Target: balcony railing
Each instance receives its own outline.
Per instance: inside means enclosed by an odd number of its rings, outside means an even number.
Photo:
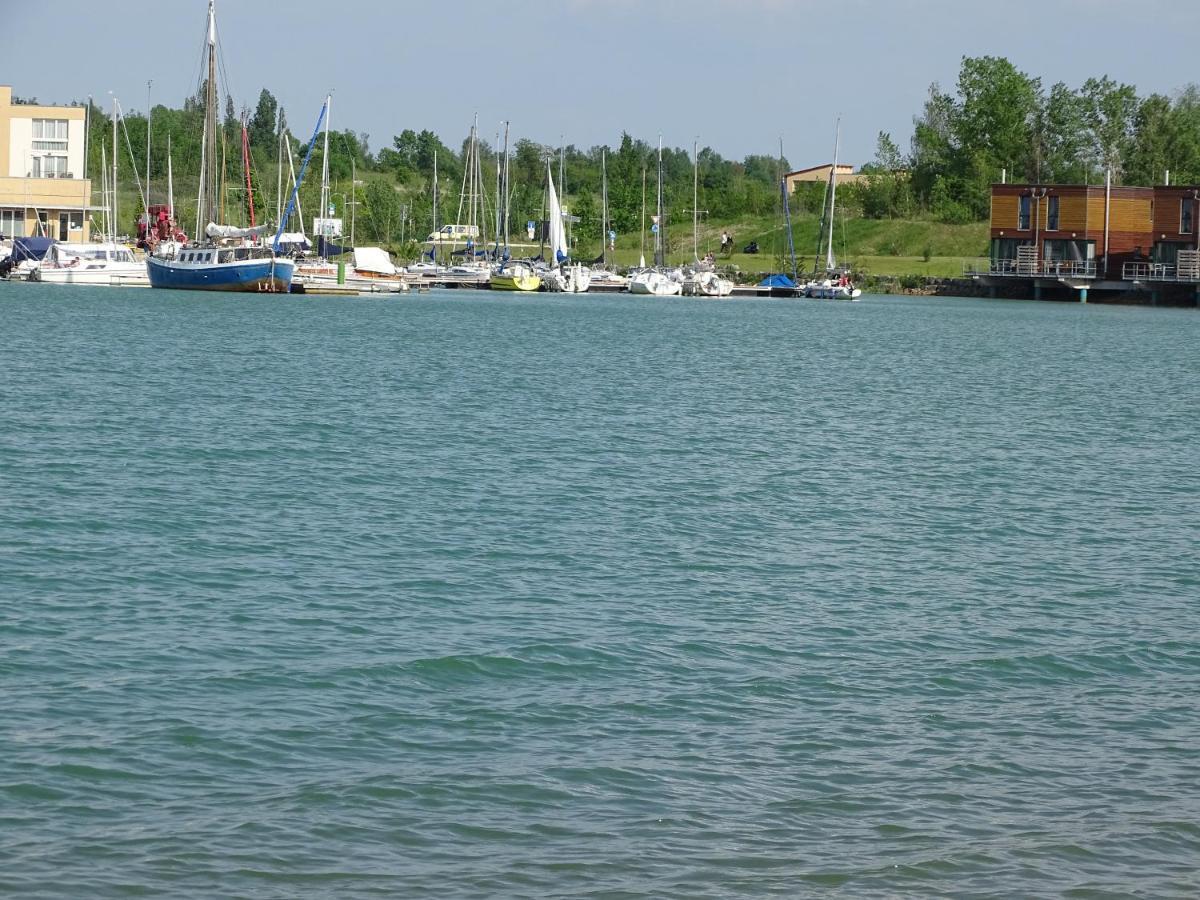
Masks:
[[[964,264],[964,276],[971,277],[985,276],[996,277],[1031,278],[1095,278],[1097,274],[1097,265],[1095,260],[1083,261],[1062,261],[1052,260],[1030,261],[1010,259],[980,259]]]
[[[1122,279],[1128,281],[1151,281],[1185,283],[1200,283],[1200,271],[1191,266],[1185,267],[1155,263],[1135,262],[1123,264],[1122,271]]]

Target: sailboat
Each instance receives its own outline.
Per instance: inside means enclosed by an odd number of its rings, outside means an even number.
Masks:
[[[498,264],[489,277],[489,285],[494,290],[533,292],[539,290],[543,283],[541,276],[529,265],[523,262],[511,262],[508,240],[509,198],[509,172],[508,127],[506,123],[503,172],[498,172],[498,206],[503,196],[502,216],[498,216],[498,230],[503,232],[504,245],[502,254],[499,250],[499,238],[497,243]]]
[[[610,244],[615,245],[615,232],[611,230],[611,224],[609,208],[606,157],[606,149],[601,149],[601,255],[593,262],[599,264],[600,268],[593,267],[591,271],[591,283],[598,286],[627,287],[628,279],[608,269]]]
[[[700,260],[698,249],[698,228],[699,220],[698,197],[698,140],[694,143],[693,224],[693,262],[685,271],[682,286],[682,293],[689,296],[722,297],[732,295],[733,285],[731,280],[722,277],[716,272],[711,259]]]
[[[629,285],[631,293],[664,296],[677,295],[681,293],[682,287],[680,282],[670,277],[663,269],[665,265],[665,225],[663,188],[662,141],[661,136],[659,142],[657,172],[657,210],[653,230],[655,237],[654,256],[655,268],[641,270],[631,278]]]
[[[769,295],[773,297],[786,297],[793,298],[803,296],[807,286],[800,284],[789,204],[787,180],[784,173],[786,164],[783,149],[783,141],[781,136],[780,147],[779,167],[778,171],[782,213],[787,243],[788,257],[790,261],[790,276],[782,273],[769,274],[758,284],[758,288],[766,288]]]
[[[269,226],[238,228],[209,221],[205,231],[208,240],[147,258],[147,267],[152,287],[192,290],[248,292],[288,292],[295,268],[292,261],[278,254],[278,240],[270,247],[262,239]],[[216,194],[217,76],[216,45],[216,24],[214,0],[209,0],[206,44],[207,58],[207,76],[200,190],[197,220],[214,219],[217,212]]]
[[[840,146],[840,118],[836,126],[834,155],[829,177],[828,192],[828,204],[824,211],[828,224],[825,276],[822,278],[816,274],[818,262],[814,261],[814,277],[806,286],[804,295],[816,299],[858,300],[863,292],[854,286],[847,272],[838,268],[833,249],[836,202],[837,174]]]
[[[147,286],[146,266],[123,244],[110,235],[110,240],[93,243],[52,243],[41,259],[33,262],[26,275],[28,280],[52,284],[80,284],[98,286]],[[117,145],[117,129],[121,117],[118,100],[113,98],[113,192],[110,200],[114,208],[116,203]],[[109,207],[109,223],[117,222],[115,210]],[[110,224],[110,230],[115,232],[115,225]]]
[[[555,265],[542,280],[547,291],[577,293],[586,292],[590,285],[591,277],[590,270],[582,264],[570,262],[569,251],[562,209],[548,163],[547,164],[548,221],[552,257]]]

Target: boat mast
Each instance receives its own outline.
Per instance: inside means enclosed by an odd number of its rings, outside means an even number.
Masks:
[[[198,236],[204,217],[211,219],[216,215],[217,203],[216,143],[217,129],[216,37],[215,14],[215,0],[208,0],[207,71],[205,110],[204,168],[202,178],[203,202],[197,217],[198,223],[197,230]]]
[[[329,217],[329,138],[331,111],[331,94],[327,94],[325,109],[322,178],[320,201],[319,220],[323,223],[318,236],[322,257],[326,256],[329,225],[325,220]]]
[[[642,200],[641,209],[642,213],[641,220],[640,249],[640,254],[639,267],[645,268],[644,246],[645,242],[646,197],[647,168],[644,163],[642,177]]]
[[[662,162],[662,135],[659,139],[657,166],[657,202],[656,206],[657,212],[657,225],[655,245],[655,267],[661,267],[665,265],[665,242],[663,212],[663,194],[662,177],[663,173]]]
[[[103,211],[105,219],[105,224],[104,231],[110,241],[112,237],[111,222],[111,198],[108,188],[108,179],[107,156],[106,148],[101,144],[102,159],[101,172],[103,207]]]
[[[245,114],[243,114],[241,127],[242,149],[242,157],[246,186],[249,215],[249,224],[251,228],[256,226],[253,191],[252,186],[247,124]]]
[[[498,251],[500,238],[502,209],[501,184],[500,135],[497,131],[494,150],[495,170],[495,197],[494,222],[495,226],[494,243],[494,249]]]
[[[787,190],[787,181],[784,172],[784,161],[783,140],[781,136],[780,141],[780,165],[779,169],[780,177],[781,194],[787,232],[787,238],[790,257],[792,278],[794,282],[798,280],[798,273],[795,249]]]
[[[476,113],[471,131],[470,164],[470,190],[469,225],[477,227],[479,223],[476,215],[477,199],[477,191],[479,190],[477,170],[478,148],[477,142],[478,124],[478,113]],[[474,262],[474,236],[470,235],[472,247],[471,261]]]
[[[501,181],[503,193],[503,212],[498,230],[503,232],[505,258],[509,257],[509,217],[510,213],[509,204],[509,183],[510,173],[509,162],[510,158],[509,149],[509,131],[510,123],[506,120],[504,134],[504,144],[503,177]],[[499,206],[500,199],[498,196],[497,201]]]
[[[112,227],[112,239],[115,243],[119,228],[118,219],[117,181],[118,163],[118,151],[117,130],[119,114],[117,98],[113,96],[113,124],[112,147],[111,209]]]
[[[567,209],[563,206],[566,200],[566,193],[564,169],[565,167],[565,136],[560,133],[559,172],[560,176],[558,186],[560,213],[565,213]],[[570,246],[566,242],[566,234],[567,220],[563,218],[564,249]]]
[[[147,80],[147,127],[146,150],[146,183],[145,200],[147,216],[147,228],[149,225],[149,210],[150,188],[151,162],[151,119],[152,115],[151,92],[152,80]]]
[[[694,142],[694,180],[693,203],[693,242],[694,260],[698,262],[699,259],[698,254],[698,137]]]
[[[433,159],[433,174],[432,197],[432,230],[436,234],[438,230],[438,180],[437,151],[435,148]]]
[[[835,137],[835,146],[832,169],[830,175],[830,190],[828,236],[826,261],[827,271],[832,271],[837,267],[833,251],[833,244],[834,222],[836,205],[836,179],[839,153],[840,149],[840,116],[837,121]]]
[[[168,155],[168,171],[167,175],[168,189],[168,215],[174,228],[174,221],[173,176],[172,160],[171,141],[171,135],[168,131],[167,147]]]
[[[282,172],[283,150],[283,120],[281,114],[278,123],[277,162],[277,198],[276,219],[277,223],[282,222],[282,210],[283,206],[282,195],[283,185]]]
[[[602,148],[602,201],[601,256],[602,265],[608,267],[608,234],[609,230],[608,213],[607,176],[606,169],[606,148]]]

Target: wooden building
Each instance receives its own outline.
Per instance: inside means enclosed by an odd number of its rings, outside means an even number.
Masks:
[[[1000,184],[992,187],[991,208],[991,274],[1033,277],[1062,275],[1077,278],[1120,279],[1124,263],[1149,260],[1153,244],[1154,188],[1115,186]]]
[[[1152,261],[1159,266],[1175,267],[1179,261],[1180,251],[1200,251],[1200,186],[1159,186],[1154,188],[1153,228],[1152,239]]]

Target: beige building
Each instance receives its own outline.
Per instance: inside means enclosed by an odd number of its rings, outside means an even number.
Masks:
[[[82,242],[88,239],[88,212],[91,196],[91,183],[85,176],[86,108],[12,104],[12,86],[0,85],[0,233],[6,237],[44,235],[61,241]]]
[[[824,183],[828,181],[833,167],[832,164],[824,164],[788,173],[784,176],[789,194],[795,192],[797,183],[810,182],[817,182]],[[839,185],[855,183],[863,179],[863,175],[854,171],[854,166],[847,164],[837,164],[837,180]]]

